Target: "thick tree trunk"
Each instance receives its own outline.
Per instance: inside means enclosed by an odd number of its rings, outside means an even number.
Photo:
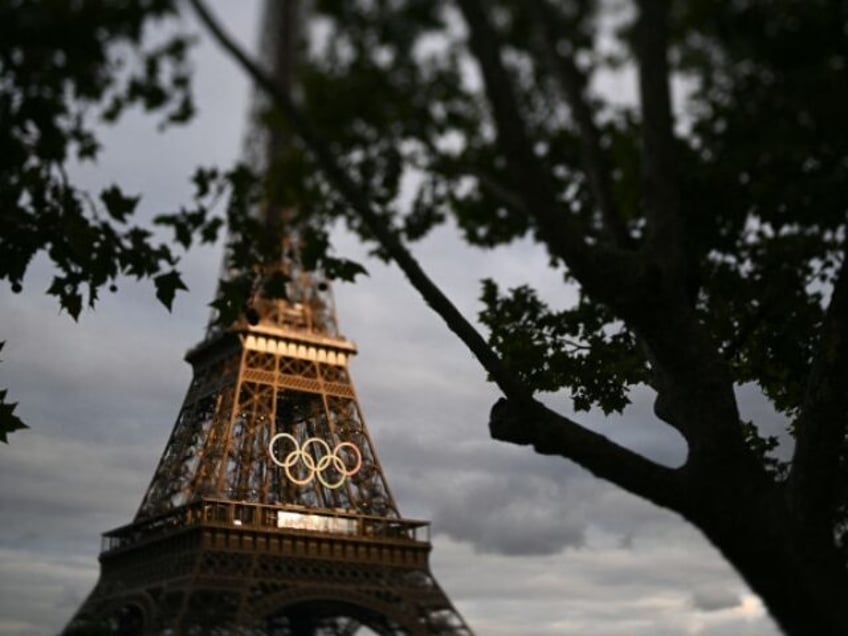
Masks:
[[[747,546],[733,546],[740,553],[731,555],[728,550],[725,555],[736,567],[751,587],[761,598],[772,616],[788,636],[848,636],[848,578],[843,570],[839,571],[836,552],[809,546],[780,545],[773,541],[760,539],[759,544],[753,539]]]
[[[695,513],[691,520],[704,531],[707,536],[761,598],[769,612],[787,636],[848,636],[848,571],[828,532],[814,534],[785,507],[782,493],[775,491],[751,495],[719,503]]]

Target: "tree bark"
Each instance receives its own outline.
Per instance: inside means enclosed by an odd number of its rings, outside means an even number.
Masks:
[[[737,478],[722,478],[717,490],[725,492],[724,501],[713,496],[711,501],[699,500],[686,517],[704,533],[761,599],[770,614],[787,636],[845,636],[848,632],[848,574],[831,538],[809,535],[802,520],[797,519],[786,505],[784,489],[775,487],[741,490]]]

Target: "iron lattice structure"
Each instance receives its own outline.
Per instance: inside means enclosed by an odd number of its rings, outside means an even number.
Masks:
[[[309,304],[257,299],[260,320],[254,326],[244,320],[210,337],[186,355],[195,373],[172,434],[133,523],[104,534],[100,580],[65,633],[178,634],[348,635],[365,626],[379,634],[471,635],[469,629],[429,572],[429,524],[400,517],[364,422],[347,367],[356,347],[344,338],[329,334]]]
[[[327,636],[353,635],[365,627],[378,634],[468,636],[472,633],[430,573],[429,523],[403,518],[398,511],[361,412],[347,366],[357,348],[338,333],[331,289],[318,274],[303,269],[296,259],[297,227],[285,227],[286,213],[266,205],[268,228],[283,226],[281,260],[264,267],[264,275],[282,272],[288,282],[285,298],[272,300],[257,292],[243,318],[225,329],[211,325],[203,342],[186,354],[194,376],[160,462],[132,523],[103,534],[100,579],[66,629],[65,634],[179,635],[183,634]],[[265,41],[275,44],[270,66],[281,83],[290,82],[296,2],[268,2]],[[262,142],[270,155],[281,142],[272,137]]]

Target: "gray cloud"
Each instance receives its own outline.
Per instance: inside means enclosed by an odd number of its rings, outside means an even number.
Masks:
[[[773,636],[777,633],[754,597],[740,589],[743,605],[722,611],[706,613],[693,609],[688,584],[693,574],[684,568],[668,566],[679,561],[683,552],[688,552],[690,562],[709,557],[692,533],[682,536],[673,544],[665,542],[624,550],[595,547],[591,535],[586,549],[568,551],[556,556],[526,556],[519,559],[502,556],[475,554],[469,545],[443,540],[433,554],[433,565],[437,576],[468,592],[462,598],[463,611],[477,617],[475,624],[479,634],[502,636],[519,633],[552,636],[618,635],[641,636],[692,634],[732,634],[735,627],[744,635]],[[726,581],[728,569],[720,564],[711,574],[698,573],[709,580]]]
[[[58,632],[83,599],[93,585],[97,572],[97,562],[93,555],[85,554],[63,555],[46,555],[38,551],[9,550],[0,547],[0,634],[20,636],[39,636]]]
[[[499,476],[485,475],[451,483],[443,498],[437,499],[433,514],[433,522],[439,530],[454,539],[470,541],[478,551],[515,555],[543,555],[556,553],[567,547],[582,547],[585,543],[585,523],[561,513],[563,497],[549,483],[503,475]]]
[[[707,612],[713,612],[737,607],[741,605],[741,600],[736,592],[724,588],[710,587],[703,587],[695,590],[692,595],[692,603],[695,608]]]

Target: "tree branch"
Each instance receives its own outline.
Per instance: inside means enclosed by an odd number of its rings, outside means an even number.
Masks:
[[[502,63],[499,43],[486,13],[477,0],[459,0],[459,5],[469,29],[469,43],[482,71],[486,93],[491,105],[497,131],[497,137],[515,183],[520,184],[527,197],[526,206],[531,213],[544,217],[551,216],[550,211],[556,208],[555,188],[547,172],[535,154],[512,88],[512,81]],[[569,233],[563,233],[564,227],[560,227],[555,239],[567,242]]]
[[[557,453],[572,459],[596,474],[653,501],[671,503],[670,493],[676,492],[672,484],[680,484],[677,472],[662,467],[566,418],[556,415],[532,398],[530,391],[504,368],[500,360],[475,330],[428,277],[388,225],[372,208],[367,196],[336,162],[326,143],[314,130],[286,93],[232,41],[209,12],[201,0],[189,0],[199,18],[222,48],[231,55],[260,88],[268,93],[304,142],[325,174],[368,226],[382,246],[398,264],[413,286],[476,357],[509,399],[500,401],[492,410],[492,434],[494,438],[523,444],[533,443],[541,453]],[[527,417],[525,425],[509,415],[514,405]]]
[[[640,13],[635,34],[636,51],[639,64],[639,88],[642,114],[643,170],[643,188],[646,207],[648,251],[663,265],[667,277],[685,275],[687,262],[684,231],[676,175],[676,169],[667,52],[667,24],[668,0],[639,0]],[[686,278],[675,281],[679,290],[685,292]]]
[[[609,238],[620,247],[627,247],[630,241],[628,233],[613,195],[611,171],[607,156],[601,146],[599,132],[586,99],[585,88],[587,84],[586,77],[577,67],[573,59],[560,53],[558,45],[560,39],[567,29],[563,24],[562,16],[545,0],[533,0],[532,6],[536,15],[546,55],[555,72],[579,131],[581,160],[593,196],[600,211]]]
[[[503,64],[498,40],[487,14],[478,0],[457,0],[469,30],[469,45],[479,64],[483,77],[486,94],[491,105],[497,132],[497,137],[514,182],[520,185],[528,213],[536,219],[541,230],[540,238],[547,246],[551,254],[562,260],[582,284],[596,297],[615,306],[625,298],[630,302],[638,302],[639,286],[635,279],[641,271],[631,254],[599,246],[588,246],[584,240],[584,232],[557,203],[556,189],[547,169],[535,154],[522,117],[519,112],[510,77]]]
[[[690,461],[715,467],[718,462],[737,462],[751,469],[752,457],[741,434],[738,411],[727,364],[720,356],[710,335],[701,325],[693,308],[693,289],[695,258],[691,253],[679,196],[670,91],[670,71],[667,57],[668,39],[668,0],[638,0],[639,12],[634,34],[639,73],[639,90],[642,116],[643,192],[647,230],[643,256],[649,279],[650,301],[636,307],[631,321],[650,352],[658,386],[657,413],[683,433],[690,445]]]
[[[636,495],[647,499],[663,507],[680,510],[685,499],[685,468],[673,469],[659,465],[619,445],[607,438],[583,427],[572,420],[556,413],[535,401],[531,404],[502,399],[493,406],[490,417],[490,429],[492,438],[521,445],[532,445],[535,451],[544,455],[558,455],[573,461],[596,475]]]
[[[648,7],[641,18],[640,37],[643,67],[642,80],[645,114],[645,149],[649,187],[658,187],[653,216],[654,227],[662,231],[653,238],[677,239],[673,245],[655,244],[657,254],[648,260],[643,253],[630,252],[605,245],[586,245],[583,232],[557,204],[545,168],[534,154],[511,87],[511,80],[503,64],[498,38],[479,0],[457,0],[469,29],[469,44],[481,68],[488,98],[491,104],[499,141],[510,167],[522,188],[529,213],[538,220],[542,237],[554,255],[562,258],[589,296],[612,307],[646,343],[662,380],[665,421],[679,430],[690,444],[691,457],[696,455],[702,465],[719,457],[715,450],[731,448],[733,457],[745,464],[747,449],[738,428],[738,415],[729,374],[692,310],[686,287],[686,264],[672,159],[673,153],[664,30],[665,10],[654,0],[643,0]],[[657,41],[648,29],[656,23],[662,24]]]
[[[845,450],[848,427],[848,241],[846,241],[841,268],[833,289],[831,298],[821,329],[819,343],[807,381],[804,400],[796,426],[796,443],[790,477],[790,503],[813,525],[821,525],[829,531],[832,527],[834,498],[840,486],[837,478],[840,456]]]

